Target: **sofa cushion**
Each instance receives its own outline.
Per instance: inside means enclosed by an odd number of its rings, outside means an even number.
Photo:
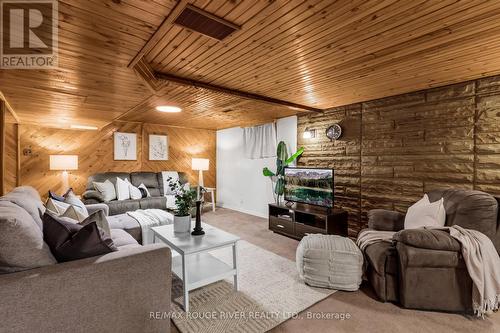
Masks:
[[[7,201],[2,201],[0,204],[0,273],[8,273],[30,269],[48,265],[55,264],[56,260],[51,253],[49,248],[43,239],[43,235],[41,230],[37,224],[27,211],[15,204]]]
[[[130,175],[132,185],[133,185],[137,187],[142,184],[144,184],[148,189],[151,188],[155,188],[159,189],[159,186],[157,174],[153,172],[132,172]]]
[[[115,201],[111,201],[107,203],[109,208],[109,215],[113,215],[122,214],[130,211],[134,211],[138,209],[140,209],[140,200],[131,200]]]
[[[167,198],[165,197],[148,197],[140,200],[140,208],[143,209],[161,209],[165,210],[167,206]]]
[[[45,211],[45,208],[42,202],[38,193],[34,188],[27,186],[22,186],[14,189],[8,193],[4,196],[0,198],[0,201],[8,201],[13,203],[24,209],[33,219],[42,231],[42,217]]]
[[[398,259],[396,249],[394,245],[388,242],[379,242],[368,246],[365,250],[365,255],[371,266],[379,275],[391,274],[394,275],[398,274]]]
[[[120,214],[116,215],[107,217],[108,222],[111,229],[122,229],[131,235],[135,239],[142,244],[142,231],[140,226],[138,222],[132,217],[127,214]]]
[[[397,248],[402,267],[408,268],[409,267],[432,267],[442,269],[447,268],[465,268],[465,263],[462,257],[461,252],[418,248],[398,242],[397,244]]]
[[[47,211],[43,217],[43,237],[55,258],[60,262],[75,260],[106,254],[117,250],[111,238],[105,234],[102,230],[98,228],[96,222],[90,219],[84,221],[80,224],[75,223],[69,219],[58,217]]]
[[[384,231],[398,231],[404,228],[405,215],[399,212],[382,209],[373,209],[368,212],[368,227],[375,230]]]
[[[414,229],[410,230],[403,230],[395,234],[393,238],[395,240],[414,247],[438,250],[455,251],[457,252],[461,251],[461,246],[459,242],[451,236],[448,232],[441,230],[419,229]]]
[[[138,242],[127,232],[121,229],[111,229],[111,237],[115,246],[119,248],[126,245],[134,245],[132,244],[138,245]]]
[[[148,188],[148,191],[152,197],[160,197],[161,195],[161,193],[159,189],[157,188]]]

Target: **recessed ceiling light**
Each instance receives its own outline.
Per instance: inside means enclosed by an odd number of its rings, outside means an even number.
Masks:
[[[156,107],[156,110],[160,112],[172,113],[176,113],[181,112],[181,108],[175,106],[171,106],[161,105]]]
[[[85,125],[72,124],[71,126],[70,124],[70,128],[73,129],[90,130],[98,130],[98,127],[95,126]]]

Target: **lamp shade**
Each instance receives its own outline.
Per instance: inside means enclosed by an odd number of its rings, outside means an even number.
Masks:
[[[78,168],[78,156],[76,155],[50,155],[50,170],[60,170],[64,171],[71,170],[77,170]]]
[[[200,170],[204,171],[209,170],[209,159],[196,158],[192,158],[192,170]]]

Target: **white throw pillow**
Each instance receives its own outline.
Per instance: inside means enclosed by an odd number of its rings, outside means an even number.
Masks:
[[[162,175],[164,188],[164,194],[166,195],[170,195],[174,194],[169,185],[169,183],[170,181],[175,182],[179,180],[179,175],[177,171],[162,171]]]
[[[146,193],[146,197],[151,197],[151,196],[148,189],[147,188],[142,182],[138,187],[138,189],[142,189],[145,190]]]
[[[168,209],[175,210],[177,209],[177,206],[175,202],[176,200],[174,195],[165,195],[165,196],[167,200],[166,208]]]
[[[142,198],[142,194],[138,187],[136,187],[133,185],[129,183],[129,188],[130,198],[134,200],[140,199]]]
[[[130,184],[129,182],[121,179],[122,178],[117,177],[116,182],[116,192],[117,200],[121,201],[130,199],[130,192],[129,188]]]
[[[87,218],[89,216],[87,215],[82,214],[82,212],[74,206],[69,206],[64,213],[59,216],[64,217],[66,217],[76,221],[74,222],[81,222]]]
[[[431,203],[426,193],[423,198],[409,208],[406,214],[404,224],[404,229],[413,229],[425,227],[442,227],[445,225],[446,215],[444,204],[444,199],[442,198],[439,200]]]
[[[104,201],[104,202],[108,202],[117,199],[115,187],[111,181],[107,180],[106,181],[102,183],[98,182],[93,182],[94,188],[103,195]]]
[[[71,205],[67,203],[50,198],[48,198],[45,205],[46,205],[46,209],[58,216],[62,215]]]

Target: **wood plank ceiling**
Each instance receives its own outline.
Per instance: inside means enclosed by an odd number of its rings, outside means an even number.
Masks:
[[[500,73],[500,1],[414,0],[295,0],[291,1],[247,0],[183,0],[178,4],[173,0],[90,0],[84,1],[61,0],[60,5],[60,69],[54,71],[0,70],[0,87],[23,122],[66,124],[73,122],[102,125],[114,119],[214,129],[254,124],[297,113],[298,109],[240,97],[218,91],[159,80],[161,73],[322,109],[393,95]],[[171,23],[187,2],[242,27],[221,42]],[[182,106],[184,112],[177,114],[162,114],[153,110],[158,103]],[[127,67],[133,59],[150,71],[151,78],[135,74],[132,68]]]

